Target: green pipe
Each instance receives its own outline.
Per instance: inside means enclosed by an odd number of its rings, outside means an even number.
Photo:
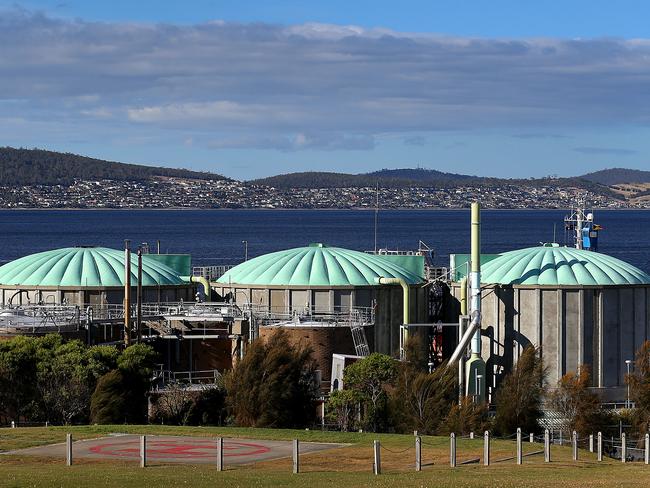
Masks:
[[[199,276],[190,276],[188,277],[182,277],[183,280],[188,281],[194,283],[199,283],[203,286],[204,290],[205,299],[206,303],[211,301],[211,289],[209,281],[205,277]]]
[[[467,315],[467,281],[468,281],[467,277],[463,277],[460,283],[460,315]]]
[[[388,278],[381,277],[375,279],[379,284],[386,285],[401,285],[403,292],[403,324],[406,325],[410,322],[410,302],[409,285],[404,279],[400,278]]]

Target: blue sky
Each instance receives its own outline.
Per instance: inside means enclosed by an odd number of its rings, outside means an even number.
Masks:
[[[40,1],[0,2],[0,145],[49,148],[123,161],[189,167],[246,179],[284,172],[316,170],[362,172],[388,167],[427,167],[451,172],[514,177],[579,174],[613,166],[649,169],[650,123],[650,1],[565,1],[543,2],[499,1],[268,1],[230,2],[199,0],[180,2],[151,1]]]

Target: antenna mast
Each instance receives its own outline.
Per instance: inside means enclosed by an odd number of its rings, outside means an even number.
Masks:
[[[374,251],[376,255],[378,250],[377,247],[377,236],[378,222],[379,200],[379,193],[378,182],[377,180],[376,187],[376,202],[374,220]]]

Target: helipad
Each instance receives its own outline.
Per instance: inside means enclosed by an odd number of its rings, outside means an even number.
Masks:
[[[165,436],[147,436],[147,458],[149,462],[208,463],[216,463],[217,443],[216,438]],[[129,460],[138,461],[140,457],[140,435],[115,435],[102,438],[76,441],[73,445],[73,458],[112,460]],[[292,443],[288,441],[278,441],[224,438],[224,464],[246,464],[292,456]],[[6,454],[19,455],[30,455],[65,459],[65,444],[61,443],[13,451]],[[300,447],[301,454],[341,447],[341,444],[301,442]]]

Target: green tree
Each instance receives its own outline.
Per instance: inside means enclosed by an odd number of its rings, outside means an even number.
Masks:
[[[331,393],[326,404],[326,416],[329,422],[335,423],[341,431],[346,431],[355,430],[357,413],[362,399],[361,395],[356,391],[352,389],[344,389],[342,390],[336,390]]]
[[[375,431],[387,425],[387,404],[388,396],[387,392],[394,384],[398,374],[398,362],[389,356],[378,353],[374,353],[344,368],[344,384],[346,389],[356,390],[362,397],[364,401],[363,417],[366,428]]]
[[[129,407],[130,398],[128,392],[124,388],[125,380],[123,374],[120,370],[114,370],[107,373],[101,377],[92,395],[90,408],[91,414],[91,422],[98,424],[118,424],[129,423],[140,420],[132,417],[133,409]]]
[[[246,355],[226,377],[227,403],[237,425],[261,427],[303,427],[312,423],[315,417],[315,400],[318,388],[314,383],[315,364],[313,360],[311,348],[292,344],[284,330],[278,329],[266,341],[259,339],[253,342]]]
[[[24,336],[20,336],[8,341],[0,341],[0,411],[6,422],[13,421],[18,423],[21,417],[30,417],[35,410],[38,398],[37,381],[37,364],[35,359],[37,351],[37,339]]]
[[[448,434],[453,432],[459,435],[467,435],[471,432],[482,432],[487,429],[488,423],[487,417],[488,413],[488,408],[486,403],[475,403],[471,397],[464,396],[461,400],[460,404],[456,403],[452,406],[441,425],[440,433]]]
[[[515,366],[510,373],[505,376],[496,393],[496,412],[494,420],[494,428],[497,433],[504,436],[512,434],[519,428],[524,432],[537,432],[540,428],[538,422],[542,415],[542,405],[544,394],[544,385],[546,372],[538,349],[530,346],[525,348]]]

